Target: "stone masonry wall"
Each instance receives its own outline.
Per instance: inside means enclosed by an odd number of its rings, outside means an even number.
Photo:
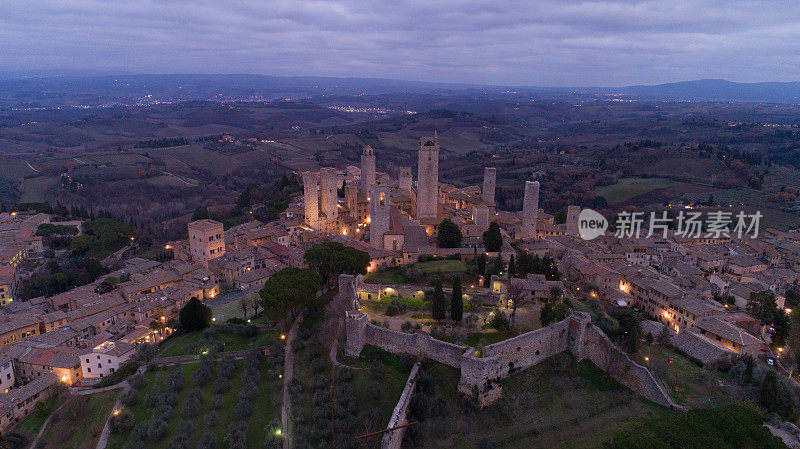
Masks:
[[[554,355],[568,350],[579,360],[588,358],[620,383],[653,402],[675,409],[684,409],[674,403],[663,385],[659,383],[645,367],[637,364],[623,351],[611,342],[601,330],[592,324],[589,314],[581,312],[570,314],[566,319],[543,328],[485,347],[481,355],[473,348],[468,348],[435,339],[422,332],[411,334],[395,331],[371,324],[366,315],[357,310],[346,312],[346,342],[345,351],[348,356],[358,357],[365,345],[372,345],[390,352],[431,359],[460,369],[461,377],[458,386],[459,391],[476,399],[482,407],[501,397],[502,392],[500,380],[541,362]],[[355,296],[351,275],[348,280],[340,278],[340,293]],[[357,299],[348,298],[353,304],[358,305]]]
[[[412,397],[415,391],[417,380],[419,376],[420,362],[417,362],[412,368],[405,386],[400,398],[395,408],[386,429],[390,429],[407,424],[407,411]],[[391,431],[385,433],[382,439],[381,449],[400,449],[405,431],[405,427]]]

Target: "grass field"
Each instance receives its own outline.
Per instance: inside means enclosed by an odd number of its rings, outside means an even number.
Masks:
[[[364,275],[364,280],[366,283],[381,284],[404,284],[408,282],[408,279],[403,275],[399,269],[388,269],[386,270],[378,271]]]
[[[37,448],[48,449],[74,448],[78,449],[95,447],[96,443],[120,391],[121,390],[112,390],[85,396],[87,405],[83,415],[76,417],[79,421],[79,425],[62,410],[55,414],[44,431],[41,439]]]
[[[621,178],[616,184],[598,187],[595,191],[598,196],[603,196],[609,204],[617,204],[623,202],[640,195],[659,189],[673,187],[681,183],[662,178],[644,178],[631,177],[627,178]]]
[[[195,332],[193,333],[176,335],[162,343],[163,350],[159,354],[160,357],[164,357],[193,354],[199,354],[215,344],[206,340],[201,332]],[[254,338],[249,337],[245,335],[225,332],[218,332],[216,341],[223,344],[224,351],[232,351],[245,350],[255,346],[267,346],[279,340],[279,330],[261,330]],[[253,338],[256,342],[253,345]]]
[[[36,413],[32,413],[14,427],[13,431],[22,434],[30,440],[32,440],[39,431],[42,425],[47,418],[47,416],[40,416]],[[51,412],[60,405],[56,398],[50,398],[46,403],[50,412]]]
[[[466,270],[466,266],[462,261],[456,260],[434,260],[436,261],[421,262],[415,263],[414,267],[418,268],[421,272],[426,274],[437,273],[462,272]]]
[[[436,380],[438,393],[428,402],[440,402],[438,398],[444,399],[450,410],[443,415],[426,421],[422,430],[425,438],[414,447],[437,448],[441,447],[464,448],[492,447],[497,448],[518,448],[543,447],[560,449],[598,447],[616,433],[642,419],[662,417],[670,413],[667,409],[648,402],[611,380],[598,368],[589,361],[576,362],[573,357],[564,353],[502,381],[503,395],[500,400],[480,411],[465,406],[457,387],[460,373],[457,369],[437,363],[426,363],[426,372]]]
[[[59,185],[59,178],[52,176],[39,176],[26,179],[23,184],[23,191],[20,197],[20,202],[43,202],[55,198],[57,192],[56,190]]]

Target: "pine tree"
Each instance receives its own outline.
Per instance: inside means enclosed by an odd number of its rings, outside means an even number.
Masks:
[[[442,288],[441,281],[437,280],[433,296],[431,303],[432,313],[433,318],[438,321],[445,319],[446,311],[446,304]]]
[[[462,295],[461,280],[459,276],[454,276],[453,281],[452,294],[450,312],[451,318],[453,321],[460,322],[463,316],[463,302]]]

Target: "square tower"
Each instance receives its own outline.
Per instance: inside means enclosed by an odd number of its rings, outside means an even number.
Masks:
[[[373,248],[384,249],[384,234],[389,231],[390,227],[391,213],[390,187],[385,185],[373,185],[371,192],[370,213],[370,244]]]
[[[578,222],[581,209],[580,206],[571,205],[567,207],[566,222],[566,231],[567,235],[578,236]]]
[[[367,145],[363,149],[361,157],[361,175],[359,187],[359,192],[365,197],[369,197],[372,185],[376,183],[376,160],[373,148]]]
[[[482,200],[487,203],[494,204],[495,202],[496,173],[496,168],[492,167],[485,167],[484,174],[483,186],[482,191]]]
[[[338,181],[336,168],[330,167],[325,167],[320,170],[320,203],[322,212],[325,214],[325,222],[328,227],[332,226],[335,228],[336,222],[338,218]]]
[[[537,233],[538,210],[540,183],[537,181],[527,181],[525,186],[523,208],[522,227],[523,235],[520,237],[536,237]]]
[[[398,188],[402,191],[406,193],[410,193],[411,191],[413,181],[412,180],[412,171],[411,167],[401,167],[398,182]]]
[[[307,226],[316,229],[319,225],[319,191],[318,180],[315,174],[311,172],[303,173],[304,203],[305,221]]]
[[[417,218],[421,220],[426,219],[437,218],[438,212],[438,172],[439,150],[438,137],[424,137],[420,140],[418,156]]]
[[[202,263],[206,266],[208,261],[219,257],[225,254],[225,237],[222,223],[209,219],[204,219],[188,223],[189,244],[192,261]]]

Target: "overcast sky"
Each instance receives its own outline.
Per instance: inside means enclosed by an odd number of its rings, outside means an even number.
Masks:
[[[800,7],[795,0],[596,1],[588,2],[521,0],[426,0],[418,1],[346,0],[342,1],[262,0],[218,0],[196,1],[168,0],[0,0],[0,71],[84,71],[114,73],[236,73],[397,78],[411,80],[542,86],[613,86],[669,82],[703,78],[723,78],[735,81],[800,81]]]

